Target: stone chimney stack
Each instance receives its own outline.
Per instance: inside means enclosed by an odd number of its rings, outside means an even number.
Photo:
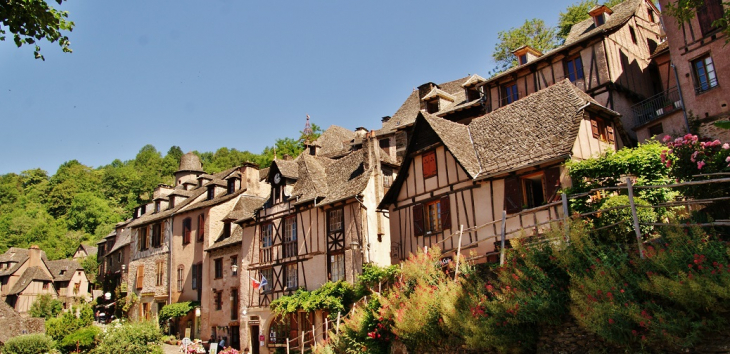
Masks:
[[[29,249],[29,267],[38,266],[40,266],[43,261],[42,262],[41,249],[36,245],[32,245]]]
[[[381,120],[383,128],[385,125],[385,124],[389,122],[391,118],[391,116],[383,116]]]
[[[357,127],[355,130],[356,136],[361,139],[365,139],[366,135],[367,135],[368,131],[366,128],[362,127]]]

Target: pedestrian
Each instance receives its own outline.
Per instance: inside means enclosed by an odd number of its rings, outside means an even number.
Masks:
[[[221,350],[225,349],[225,345],[226,343],[227,337],[222,337],[218,344],[218,345],[220,349]]]

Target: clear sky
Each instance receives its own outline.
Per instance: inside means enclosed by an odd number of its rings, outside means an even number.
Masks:
[[[485,76],[494,65],[491,56],[499,31],[522,25],[525,19],[538,17],[555,26],[559,12],[578,0],[540,1],[283,1],[189,0],[119,1],[68,0],[60,9],[68,10],[77,27],[69,35],[73,54],[63,54],[57,44],[41,43],[46,62],[34,59],[31,45],[18,49],[11,40],[0,43],[0,175],[39,167],[53,174],[61,163],[73,159],[94,167],[133,158],[144,145],[151,144],[164,154],[174,144],[186,151],[214,151],[221,147],[258,152],[281,137],[296,137],[304,125],[306,114],[323,129],[334,124],[353,129],[358,126],[379,129],[381,116],[392,115],[416,86],[431,81],[441,83],[476,73]]]

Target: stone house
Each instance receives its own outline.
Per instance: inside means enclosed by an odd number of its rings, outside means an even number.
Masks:
[[[118,286],[123,294],[128,290],[126,281],[128,272],[130,253],[129,246],[131,242],[131,229],[127,226],[133,219],[128,220],[120,222],[115,225],[115,230],[110,233],[104,240],[100,241],[104,245],[99,247],[99,249],[104,249],[103,255],[98,258],[99,262],[99,272],[97,276],[102,286],[102,293],[114,293]]]
[[[563,217],[562,206],[544,207],[548,203],[559,201],[558,190],[571,184],[561,164],[568,160],[586,159],[615,149],[616,143],[611,131],[620,118],[619,114],[604,107],[568,80],[564,80],[492,112],[475,118],[467,126],[422,111],[416,119],[400,172],[379,207],[389,210],[393,264],[425,248],[439,247],[447,258],[453,257],[459,245],[458,231],[462,225],[465,230],[461,243],[463,254],[482,261],[496,261],[496,236],[500,234],[501,225],[493,222],[502,219],[503,210],[507,215],[507,230],[527,228],[527,234],[542,233],[545,226],[539,224]]]
[[[76,251],[75,251],[73,256],[73,260],[78,261],[89,256],[96,256],[97,252],[97,247],[83,244],[80,244]]]
[[[16,311],[22,314],[27,313],[39,295],[48,294],[63,301],[66,307],[76,301],[81,300],[87,300],[89,293],[89,285],[84,270],[77,262],[70,260],[48,261],[45,252],[36,246],[32,246],[28,249],[12,247],[0,256],[0,298]]]
[[[345,132],[339,127],[330,127],[311,147],[295,159],[274,160],[265,179],[272,187],[266,203],[254,213],[235,221],[242,229],[242,262],[240,274],[240,310],[246,312],[240,328],[241,346],[251,348],[257,353],[270,353],[283,346],[287,337],[293,337],[297,331],[318,326],[316,338],[323,339],[323,320],[328,314],[322,312],[294,314],[285,318],[275,318],[269,308],[271,302],[300,288],[311,291],[330,281],[354,282],[364,263],[390,265],[390,232],[387,219],[376,207],[383,195],[383,168],[396,169],[398,164],[391,156],[380,148],[375,134],[359,127],[354,134]],[[218,298],[225,298],[223,291],[216,288]],[[263,346],[259,346],[259,336],[265,337]],[[261,286],[255,287],[254,282],[260,282]]]
[[[704,4],[689,23],[679,24],[675,18],[668,16],[661,16],[666,34],[666,41],[662,43],[653,56],[653,63],[660,75],[661,92],[634,106],[635,116],[641,117],[643,124],[636,128],[637,136],[642,140],[653,136],[687,132],[690,128],[689,118],[693,117],[699,120],[701,134],[708,137],[730,140],[730,133],[726,130],[716,128],[712,122],[730,117],[730,109],[728,105],[729,93],[723,89],[722,83],[730,81],[730,51],[726,46],[727,37],[722,28],[713,26],[714,21],[721,18],[727,6],[718,0],[705,0]],[[669,0],[661,0],[660,5],[664,8],[668,5]]]

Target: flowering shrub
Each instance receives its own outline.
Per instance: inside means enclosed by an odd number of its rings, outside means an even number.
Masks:
[[[689,180],[693,175],[713,173],[730,170],[730,144],[720,142],[719,140],[709,141],[701,141],[696,135],[689,134],[672,140],[671,136],[666,136],[663,141],[666,143],[668,149],[663,151],[661,157],[666,166],[671,169],[671,174],[676,178],[680,180]]]

